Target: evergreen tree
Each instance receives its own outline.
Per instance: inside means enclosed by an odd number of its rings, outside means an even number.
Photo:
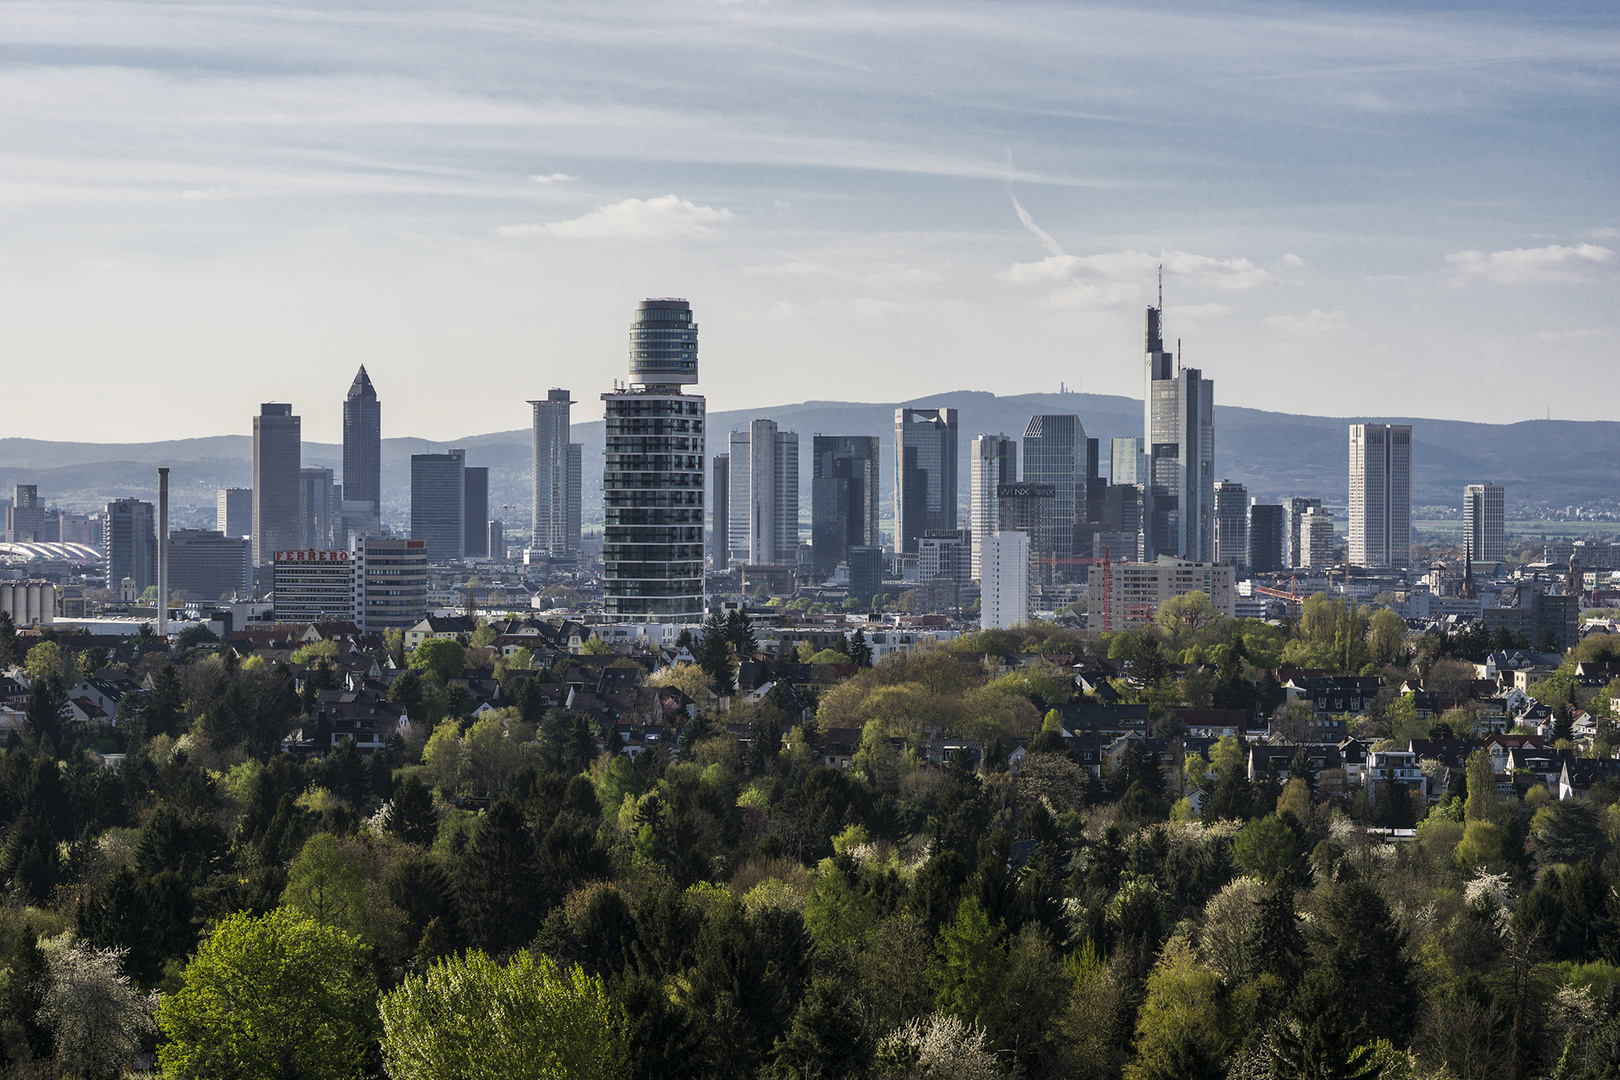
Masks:
[[[751,657],[759,650],[750,618],[740,605],[729,613],[726,620],[726,635],[741,657]]]
[[[414,845],[425,847],[432,844],[437,835],[439,824],[431,793],[414,773],[400,784],[388,811],[385,826],[387,831]]]
[[[1249,976],[1272,975],[1290,984],[1298,977],[1306,954],[1306,945],[1293,897],[1293,884],[1285,877],[1272,887],[1260,901],[1255,921],[1244,941],[1243,956]]]
[[[873,652],[864,632],[864,628],[858,627],[850,640],[848,655],[858,668],[864,669],[872,667],[873,662]]]
[[[735,671],[732,661],[732,646],[727,624],[720,614],[719,609],[714,609],[703,626],[703,637],[696,654],[699,667],[709,676],[716,694],[723,697],[733,692],[735,688]]]
[[[461,865],[457,891],[471,944],[494,954],[504,954],[530,941],[539,929],[542,915],[538,902],[542,886],[535,864],[535,844],[516,806],[504,799],[496,802],[479,820]]]

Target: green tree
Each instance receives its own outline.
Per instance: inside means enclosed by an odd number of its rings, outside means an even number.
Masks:
[[[438,961],[421,976],[411,976],[378,1002],[383,1026],[382,1051],[388,1074],[396,1080],[447,1080],[451,1078],[498,1077],[514,1080],[615,1080],[628,1075],[626,1064],[630,1054],[626,1024],[617,1005],[608,996],[599,977],[589,976],[578,965],[562,972],[550,958],[520,950],[503,967],[482,952],[476,950]]]
[[[1367,640],[1367,650],[1372,661],[1379,664],[1390,664],[1401,658],[1406,650],[1407,626],[1401,616],[1392,610],[1385,608],[1374,613],[1369,621],[1369,628]]]
[[[959,901],[954,919],[941,929],[936,949],[938,955],[933,977],[941,1007],[968,1021],[994,1029],[998,1024],[1003,1004],[1003,989],[1010,960],[1003,941],[1004,931],[1000,924],[992,922],[978,898],[970,895]]]
[[[342,850],[336,838],[329,833],[323,832],[310,837],[288,870],[288,883],[282,895],[282,903],[325,925],[355,931],[363,921],[365,905],[365,882],[358,869]]]
[[[723,697],[732,693],[735,688],[735,668],[732,661],[732,645],[728,635],[726,622],[716,608],[710,614],[703,627],[703,636],[696,654],[698,665],[710,678],[714,692]]]
[[[542,882],[536,864],[535,840],[516,807],[504,798],[493,805],[479,821],[466,853],[458,886],[466,927],[474,945],[497,953],[507,951],[531,941],[539,928]]]
[[[1303,855],[1302,844],[1294,829],[1275,815],[1250,820],[1237,835],[1233,843],[1233,859],[1248,873],[1268,882],[1276,880],[1279,875],[1297,868]]]
[[[385,821],[387,831],[405,841],[423,847],[430,846],[437,836],[439,821],[430,790],[415,774],[407,777],[399,786],[389,807]]]
[[[1479,821],[1495,822],[1500,812],[1500,802],[1496,792],[1496,777],[1490,756],[1483,747],[1470,755],[1467,762],[1468,797],[1465,807],[1465,820],[1469,822]]]
[[[246,1080],[278,1080],[293,1076],[315,1080],[350,1080],[361,1076],[374,1025],[375,988],[366,968],[366,950],[355,937],[283,907],[258,918],[240,912],[225,919],[202,944],[182,975],[180,990],[163,998],[157,1020],[164,1037],[157,1056],[164,1075],[194,1080],[230,1077]]]
[[[1146,995],[1138,1016],[1136,1030],[1136,1058],[1124,1069],[1125,1080],[1217,1080],[1225,1075],[1224,1065],[1227,1049],[1222,1024],[1225,1005],[1220,977],[1197,963],[1192,945],[1184,938],[1176,938],[1167,944],[1146,984]]]
[[[28,650],[24,666],[25,673],[30,680],[37,680],[49,678],[63,679],[67,671],[65,655],[58,642],[46,640],[34,645]]]
[[[421,643],[411,654],[409,660],[409,667],[423,671],[444,683],[464,677],[466,664],[465,649],[456,641],[448,639],[429,639]]]
[[[859,668],[864,669],[872,667],[873,663],[873,651],[864,633],[864,628],[858,627],[850,640],[850,658]]]

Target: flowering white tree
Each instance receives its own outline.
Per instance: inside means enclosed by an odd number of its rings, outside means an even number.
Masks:
[[[88,1077],[117,1075],[139,1048],[142,1036],[153,1030],[154,999],[138,993],[121,967],[125,949],[98,949],[82,941],[65,938],[48,944],[40,1020],[52,1030],[58,1066]]]

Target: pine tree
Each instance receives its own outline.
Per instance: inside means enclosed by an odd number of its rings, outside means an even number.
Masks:
[[[437,834],[439,822],[430,792],[417,776],[411,775],[400,784],[388,812],[385,826],[388,832],[412,844],[425,847],[431,845]]]
[[[711,680],[716,694],[722,696],[732,693],[735,687],[732,647],[727,624],[717,609],[712,611],[703,628],[703,637],[697,652],[698,665]]]
[[[849,656],[858,668],[865,669],[873,666],[873,652],[864,633],[864,628],[858,627],[849,642]]]
[[[510,801],[497,801],[479,821],[461,865],[457,889],[468,934],[472,944],[492,953],[506,953],[529,942],[540,928],[542,914],[538,902],[542,887],[535,865],[535,844],[518,810]]]

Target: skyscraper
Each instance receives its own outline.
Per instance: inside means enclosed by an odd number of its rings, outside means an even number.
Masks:
[[[227,536],[218,531],[181,529],[172,531],[169,540],[169,585],[172,595],[185,600],[211,602],[231,597],[251,598],[252,591],[249,544],[244,536]]]
[[[895,512],[897,552],[916,553],[920,537],[930,530],[957,529],[957,410],[953,408],[927,409],[899,408],[896,412]]]
[[[577,510],[570,516],[570,506],[577,506],[580,498],[578,472],[571,472],[570,461],[578,462],[578,444],[571,443],[571,399],[569,390],[552,388],[544,400],[530,400],[533,411],[533,503],[531,547],[543,551],[551,559],[564,559],[578,555],[580,534]]]
[[[254,446],[252,495],[253,502],[251,534],[254,566],[271,564],[275,551],[301,547],[302,527],[300,496],[301,418],[293,414],[291,404],[264,403],[253,424]]]
[[[817,575],[830,574],[841,563],[847,562],[849,548],[855,546],[881,546],[878,528],[880,438],[864,436],[832,436],[814,435],[812,441],[812,528],[813,562]]]
[[[1484,562],[1498,562],[1505,558],[1505,488],[1501,484],[1467,484],[1464,493],[1464,542],[1472,559]]]
[[[1214,561],[1234,567],[1240,573],[1246,567],[1248,548],[1248,497],[1245,485],[1228,479],[1214,484],[1215,513],[1214,544]]]
[[[642,301],[630,329],[630,385],[601,395],[605,404],[604,535],[604,612],[609,619],[662,622],[700,622],[704,615],[705,398],[682,391],[697,381],[697,327],[687,300],[668,298]]]
[[[342,480],[344,500],[351,502],[370,502],[374,511],[380,513],[380,404],[366,370],[362,364],[343,403],[343,447]],[[341,530],[339,523],[334,523],[335,529]]]
[[[466,467],[464,471],[463,538],[463,554],[465,558],[487,558],[491,554],[488,545],[489,504],[489,471],[487,467]]]
[[[1285,567],[1291,568],[1307,565],[1304,561],[1304,542],[1303,523],[1305,514],[1311,509],[1321,507],[1323,502],[1319,498],[1292,497],[1284,503],[1287,514],[1287,525],[1285,559]]]
[[[717,571],[729,566],[729,480],[730,458],[728,453],[713,456],[712,507],[709,543],[711,564]]]
[[[1254,504],[1249,507],[1247,564],[1252,574],[1272,573],[1285,568],[1285,539],[1287,528],[1283,506],[1279,504]]]
[[[136,595],[157,584],[157,545],[154,508],[151,503],[125,497],[107,504],[104,526],[104,544],[108,562],[108,588],[117,591],[125,578],[133,579]]]
[[[252,489],[234,488],[224,488],[217,491],[216,500],[216,530],[226,537],[247,537],[252,533],[253,497]]]
[[[1348,561],[1354,565],[1372,567],[1405,567],[1411,563],[1411,533],[1410,518],[1412,429],[1410,425],[1357,424],[1349,426],[1349,528]]]
[[[1145,462],[1145,440],[1141,437],[1116,437],[1111,440],[1111,465],[1110,480],[1113,485],[1142,485],[1147,470]]]
[[[998,494],[1001,486],[1015,483],[1017,479],[1017,441],[1003,434],[981,434],[973,440],[970,458],[970,526],[972,538],[971,575],[974,580],[980,580],[982,571],[982,548],[984,540],[1001,527]]]
[[[1213,558],[1214,478],[1213,382],[1202,378],[1199,369],[1181,368],[1176,357],[1165,349],[1161,332],[1162,300],[1159,307],[1147,309],[1145,423],[1147,476],[1143,478],[1146,559],[1168,554],[1189,560],[1207,562]]]
[[[1076,533],[1086,520],[1088,439],[1078,416],[1072,414],[1034,415],[1027,425],[1023,440],[1023,480],[1028,483],[1052,485],[1054,492],[1042,533],[1031,537],[1031,558],[1039,558],[1047,569],[1043,579],[1054,582],[1070,580],[1073,567],[1068,561],[1076,555]]]
[[[461,560],[464,550],[465,474],[465,450],[452,448],[446,454],[420,454],[411,456],[411,538],[426,542],[426,558],[429,563],[446,563]]]
[[[1334,529],[1334,518],[1332,513],[1319,506],[1309,507],[1302,518],[1301,532],[1302,540],[1301,567],[1319,568],[1331,565],[1334,561],[1335,542]]]
[[[1030,560],[1029,535],[1021,531],[995,531],[986,538],[982,554],[981,603],[981,627],[985,629],[1006,629],[1029,621],[1030,592],[1029,588]]]
[[[6,539],[15,543],[42,543],[55,542],[60,539],[60,524],[44,506],[40,505],[36,485],[15,484],[13,506],[7,509]]]
[[[338,546],[334,541],[335,534],[340,531],[341,513],[341,500],[332,469],[324,467],[301,468],[299,472],[300,540],[296,546],[308,550],[327,550]]]
[[[798,434],[780,431],[774,420],[754,420],[747,431],[730,433],[729,512],[728,538],[734,563],[754,564],[795,562],[797,558],[799,511]]]

